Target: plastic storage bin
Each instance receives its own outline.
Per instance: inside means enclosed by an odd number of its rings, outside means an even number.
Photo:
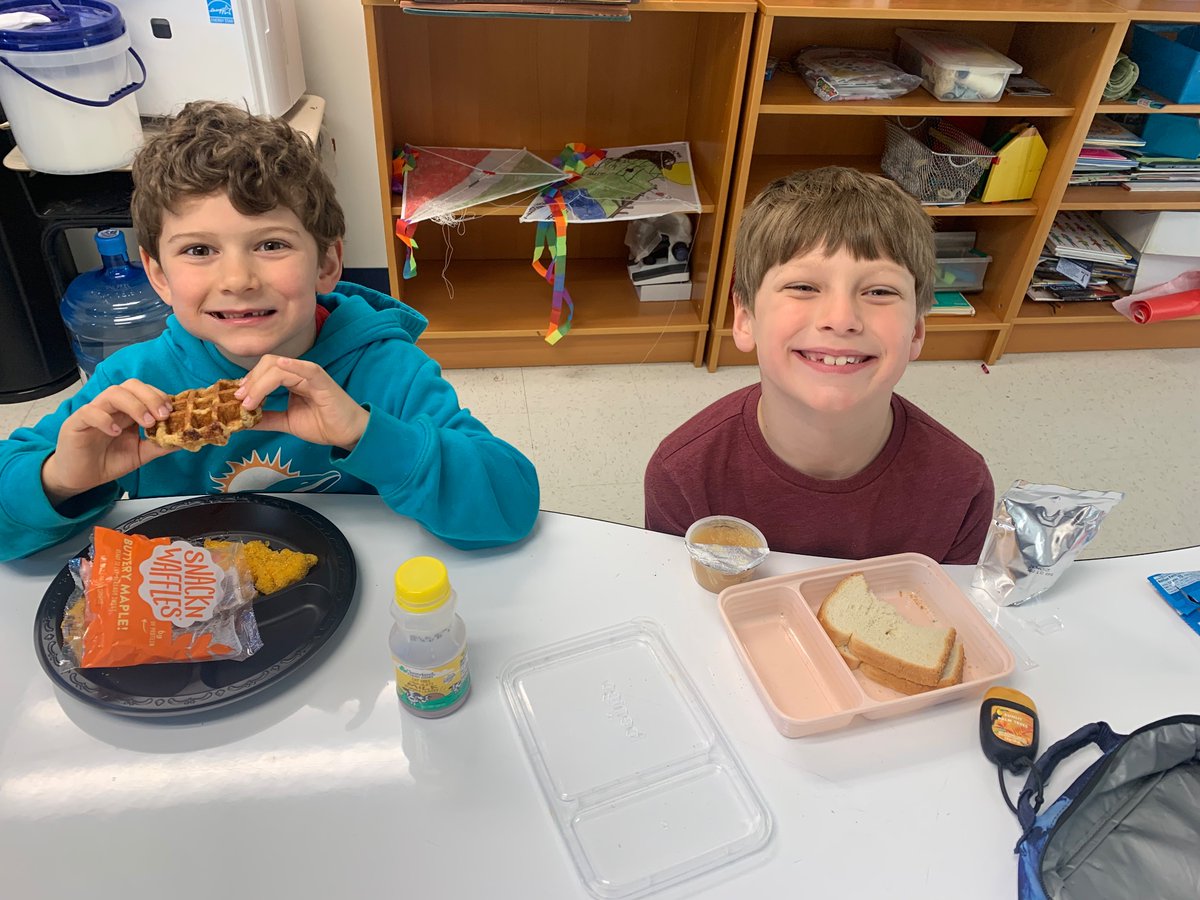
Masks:
[[[146,83],[146,70],[132,48],[119,8],[105,0],[70,0],[48,23],[17,30],[0,30],[0,94],[16,139],[30,168],[48,174],[84,174],[118,168],[130,163],[143,138],[134,92]],[[49,4],[37,6],[24,0],[0,0],[0,12],[55,12]]]
[[[905,70],[921,76],[925,87],[935,98],[945,101],[974,102],[996,102],[1001,100],[1009,75],[1023,71],[1021,65],[974,38],[952,32],[919,30],[900,28],[895,31],[898,39],[897,62]]]
[[[992,259],[989,255],[973,249],[963,253],[952,253],[942,257],[940,251],[936,262],[937,268],[933,287],[935,291],[956,291],[962,293],[978,292],[982,290],[986,271]]]
[[[1010,675],[1016,665],[1013,654],[971,602],[935,561],[915,552],[841,564],[737,585],[723,591],[718,602],[728,634],[773,723],[784,736],[797,737],[844,727],[860,716],[875,719],[905,714],[942,702],[983,693],[989,684]],[[910,622],[953,626],[964,646],[965,662],[962,683],[911,695],[902,694],[850,669],[816,617],[822,601],[843,577],[862,571],[877,598],[893,604]]]
[[[949,231],[945,232],[935,232],[934,237],[936,255],[938,259],[961,257],[966,255],[974,249],[977,235],[976,231]]]
[[[1193,25],[1179,29],[1173,40],[1170,33],[1179,26],[1153,26],[1138,23],[1134,29],[1130,58],[1139,65],[1139,84],[1176,103],[1200,103],[1200,26]]]
[[[882,171],[923,204],[945,206],[965,204],[978,182],[990,168],[994,155],[991,150],[956,127],[935,119],[922,119],[910,127],[897,119],[887,119],[885,123],[885,146],[881,163]]]
[[[765,846],[771,834],[769,811],[653,621],[636,620],[515,657],[500,674],[503,693],[554,820],[587,889],[598,898],[634,898],[722,867]]]

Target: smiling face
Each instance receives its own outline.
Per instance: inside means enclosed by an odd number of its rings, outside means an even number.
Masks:
[[[322,256],[318,254],[316,242],[292,210],[279,206],[261,215],[248,216],[237,211],[224,193],[187,198],[173,211],[164,212],[157,261],[143,249],[142,261],[152,285],[190,334],[213,343],[227,359],[249,370],[266,353],[298,357],[314,343],[316,294],[332,291],[341,272],[341,241],[334,242]]]
[[[924,320],[916,315],[914,276],[905,268],[889,259],[857,260],[844,247],[828,256],[822,247],[769,268],[755,296],[752,313],[742,302],[735,306],[733,334],[736,345],[743,351],[757,350],[765,400],[785,403],[802,413],[854,413],[885,416],[893,390],[909,361],[918,358],[925,337]]]

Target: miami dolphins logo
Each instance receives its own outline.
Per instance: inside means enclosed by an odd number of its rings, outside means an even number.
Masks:
[[[273,458],[259,456],[255,449],[249,458],[243,458],[240,462],[228,461],[226,473],[220,477],[209,476],[221,493],[247,491],[300,492],[318,492],[328,490],[341,479],[340,473],[331,471],[317,475],[306,475],[291,468],[291,460],[282,462],[280,448]]]

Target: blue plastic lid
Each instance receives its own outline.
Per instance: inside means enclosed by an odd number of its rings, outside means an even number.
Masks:
[[[40,52],[75,49],[107,43],[121,36],[126,30],[122,15],[115,5],[105,0],[66,0],[62,3],[65,13],[58,10],[52,3],[27,0],[0,0],[0,13],[28,12],[41,14],[50,19],[49,23],[12,30],[0,29],[0,51]]]
[[[124,255],[128,252],[124,234],[118,229],[110,228],[98,231],[94,237],[97,248],[101,256],[113,256]]]

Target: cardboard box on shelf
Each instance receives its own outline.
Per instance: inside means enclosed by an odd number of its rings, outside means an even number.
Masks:
[[[670,283],[659,283],[635,285],[640,301],[666,301],[687,300],[691,298],[693,284],[690,280]]]
[[[1187,271],[1200,270],[1200,212],[1166,211],[1149,212],[1118,210],[1102,212],[1101,220],[1139,253],[1139,263],[1132,289],[1135,293],[1165,282]]]

